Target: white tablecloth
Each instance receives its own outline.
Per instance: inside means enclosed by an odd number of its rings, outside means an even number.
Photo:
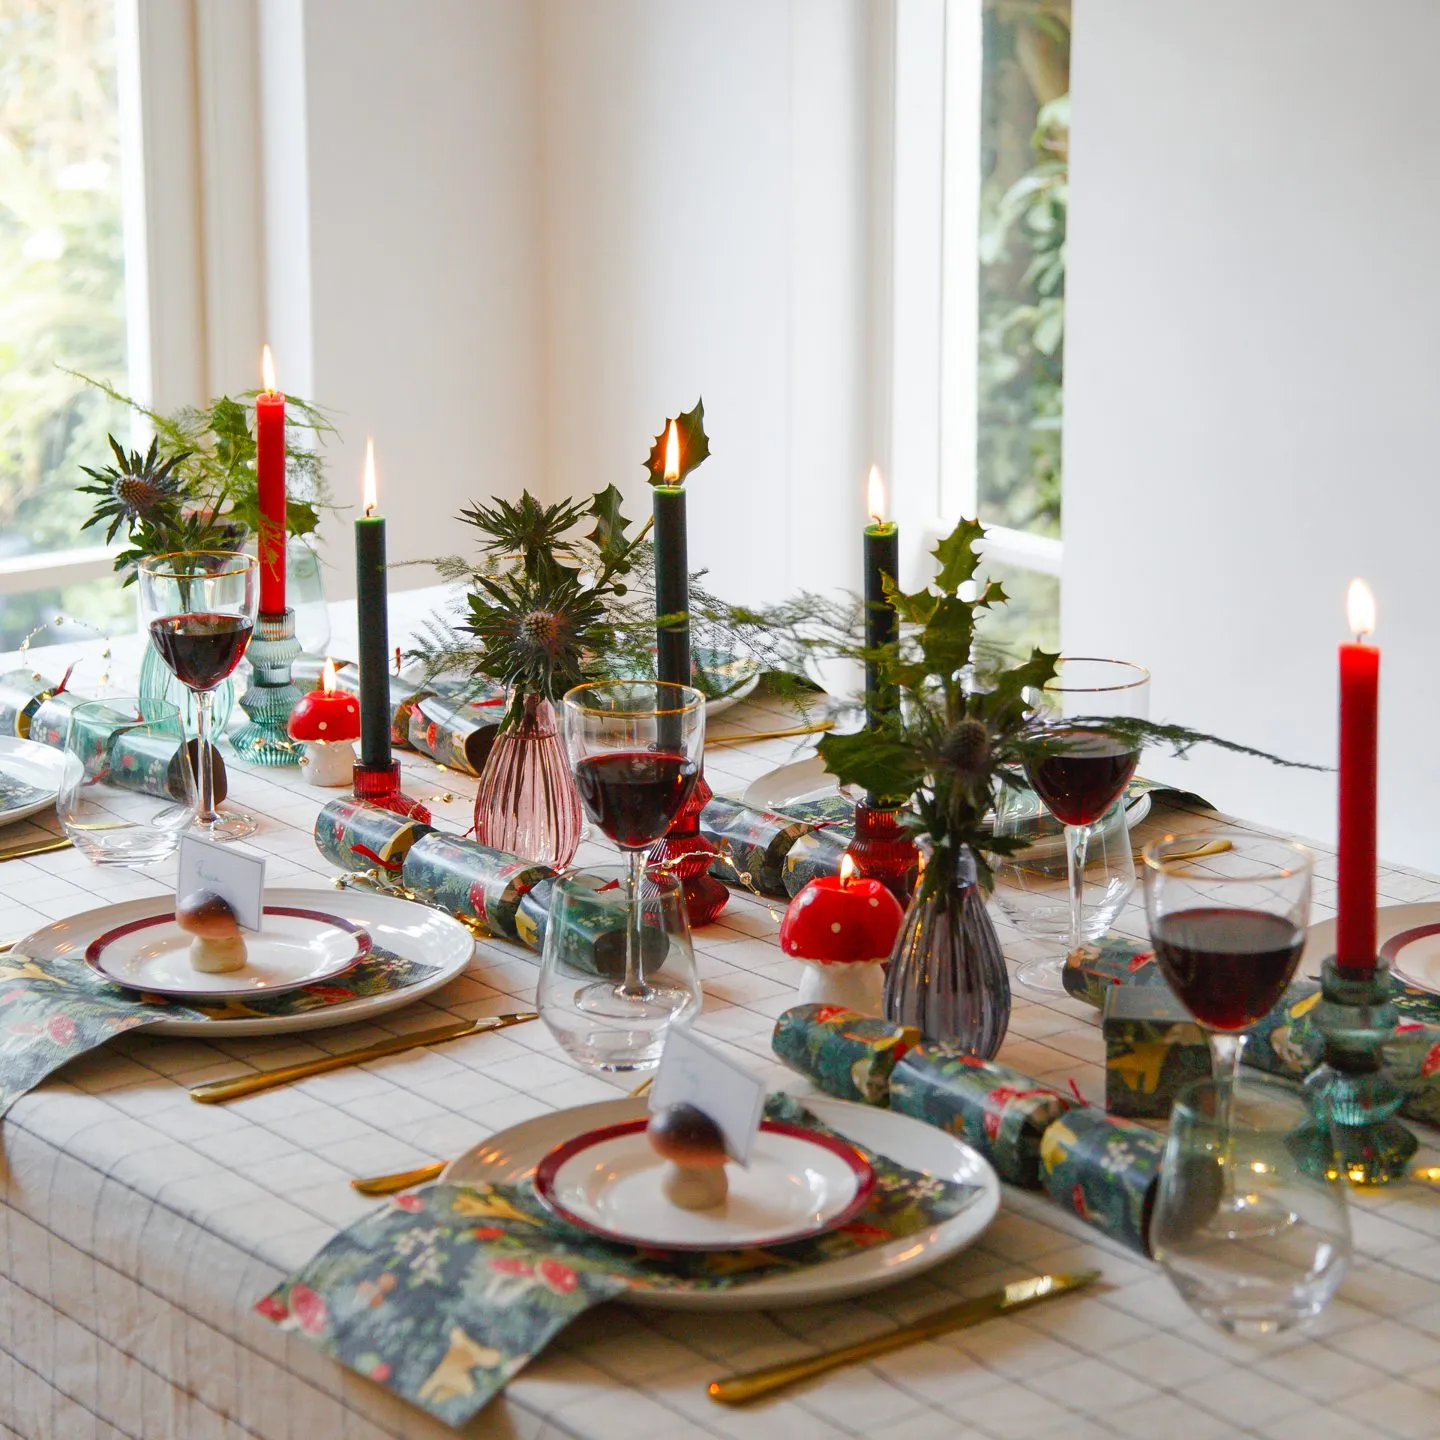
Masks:
[[[17,1104],[0,1127],[0,1433],[38,1440],[138,1437],[369,1440],[454,1434],[251,1313],[254,1302],[344,1225],[378,1204],[355,1195],[346,1180],[451,1155],[528,1116],[623,1093],[623,1086],[576,1070],[539,1023],[384,1060],[216,1108],[190,1102],[186,1085],[334,1051],[455,1017],[529,1007],[536,961],[516,946],[483,943],[465,977],[412,1008],[365,1028],[219,1044],[135,1036],[84,1059]],[[609,1306],[584,1318],[470,1425],[468,1435],[649,1440],[705,1435],[808,1440],[847,1435],[877,1440],[1085,1440],[1089,1437],[1426,1437],[1440,1434],[1440,1194],[1410,1185],[1361,1197],[1354,1208],[1356,1266],[1311,1334],[1256,1347],[1224,1338],[1188,1313],[1160,1271],[1034,1196],[1007,1189],[1000,1217],[975,1247],[919,1280],[845,1304],[767,1314],[682,1315]],[[738,1412],[713,1405],[703,1387],[716,1373],[858,1339],[941,1303],[1038,1271],[1094,1266],[1104,1271],[1104,1287],[848,1369]],[[707,1004],[698,1026],[776,1082],[803,1088],[769,1057],[772,1020],[793,1001],[797,974],[773,943],[778,908],[735,894],[718,922],[695,936]],[[0,937],[15,937],[58,917],[166,889],[169,874],[97,870],[69,851],[0,865]],[[1101,1037],[1094,1012],[1075,1001],[1018,994],[1002,1059],[1028,1073],[1102,1099]],[[262,817],[254,844],[269,855],[272,884],[325,886],[331,873],[310,839],[314,814],[331,793],[304,788],[295,772],[231,765],[232,799]],[[467,829],[473,783],[406,756],[407,790],[431,800],[441,827]],[[707,770],[717,793],[738,793],[749,779],[797,753],[790,741],[709,752]],[[1388,902],[1440,899],[1434,878],[1387,870],[1381,888]],[[717,722],[716,730],[774,728],[781,716],[744,706]],[[1323,919],[1333,900],[1333,861],[1322,858],[1316,912]],[[1000,925],[1012,963],[1036,947]]]

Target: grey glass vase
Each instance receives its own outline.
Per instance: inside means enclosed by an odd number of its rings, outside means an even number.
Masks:
[[[965,848],[952,859],[929,859],[924,883],[910,903],[889,964],[884,995],[886,1017],[893,1022],[916,1026],[927,1039],[952,1043],[983,1059],[993,1058],[1006,1035],[1011,1009],[1011,992],[1003,953],[979,886],[973,854]]]

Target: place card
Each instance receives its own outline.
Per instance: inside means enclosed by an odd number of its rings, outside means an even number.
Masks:
[[[679,1104],[690,1104],[708,1116],[722,1132],[728,1155],[743,1167],[747,1164],[765,1103],[765,1084],[688,1028],[670,1029],[650,1094],[651,1113]]]
[[[182,899],[200,891],[208,891],[220,896],[231,906],[242,929],[254,931],[261,930],[264,902],[266,860],[264,856],[244,851],[231,844],[220,844],[198,836],[184,835],[180,841],[177,897]]]

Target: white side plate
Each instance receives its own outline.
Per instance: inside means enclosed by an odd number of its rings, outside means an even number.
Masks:
[[[20,782],[44,792],[43,797],[6,809],[0,809],[0,826],[4,826],[55,806],[61,784],[68,767],[79,769],[80,760],[64,751],[11,736],[0,736],[0,771]]]
[[[1440,995],[1440,901],[1380,907],[1377,911],[1377,942],[1382,953],[1390,961],[1395,977],[1410,987]],[[1335,951],[1336,923],[1331,920],[1310,926],[1298,973],[1319,979],[1321,962]]]

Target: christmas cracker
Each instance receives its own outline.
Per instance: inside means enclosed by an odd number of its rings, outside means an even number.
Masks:
[[[474,775],[480,775],[493,744],[505,710],[503,693],[493,692],[466,699],[452,699],[436,695],[421,697],[408,713],[408,742],[411,747],[450,768]]]
[[[731,884],[737,883],[737,873],[748,875],[750,883],[759,893],[777,898],[792,896],[817,875],[837,875],[841,858],[849,843],[849,832],[824,822],[805,821],[773,812],[757,810],[733,800],[714,798],[703,808],[699,829],[723,854],[711,867],[711,874]]]
[[[339,797],[326,804],[317,817],[314,828],[314,837],[321,854],[342,870],[358,873],[377,867],[392,875],[398,875],[409,850],[417,841],[432,832],[431,826],[382,808],[348,797]]]

